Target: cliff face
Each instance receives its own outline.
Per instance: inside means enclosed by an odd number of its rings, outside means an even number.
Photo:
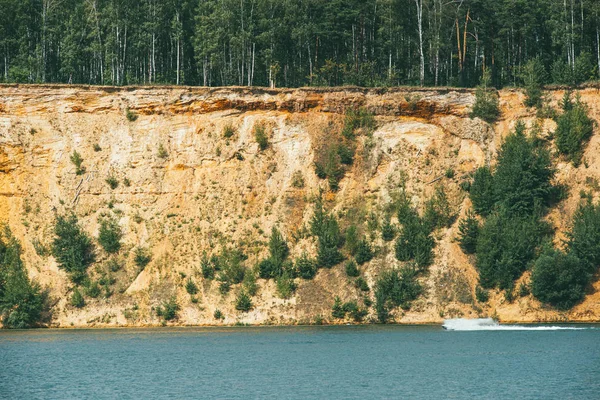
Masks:
[[[290,244],[292,256],[316,252],[315,239],[303,234],[313,213],[313,198],[326,183],[315,175],[314,156],[341,129],[347,108],[361,106],[375,115],[376,129],[371,136],[358,136],[355,162],[342,179],[338,191],[324,193],[325,204],[338,216],[342,227],[358,221],[360,230],[369,234],[369,221],[381,221],[386,206],[403,184],[413,196],[413,204],[420,206],[442,183],[460,220],[471,204],[459,184],[478,167],[494,160],[496,149],[519,118],[530,124],[535,120],[534,112],[524,108],[522,95],[514,91],[501,91],[502,119],[494,126],[467,117],[475,97],[471,91],[439,90],[365,90],[356,88],[279,90],[236,88],[126,88],[54,86],[0,86],[0,221],[7,222],[24,246],[24,260],[32,278],[50,289],[54,326],[148,325],[160,323],[153,308],[174,295],[181,307],[177,324],[215,324],[214,310],[222,310],[226,323],[308,323],[321,314],[327,321],[336,295],[344,301],[363,298],[344,273],[344,265],[320,270],[313,281],[297,280],[298,291],[288,300],[278,298],[274,281],[260,280],[253,310],[245,314],[235,310],[236,285],[226,296],[219,293],[217,281],[204,280],[199,272],[203,251],[210,255],[228,245],[242,248],[248,256],[245,265],[251,268],[266,255],[270,228],[277,225]],[[572,311],[563,314],[544,308],[529,295],[508,303],[501,292],[492,292],[487,306],[473,300],[478,273],[456,243],[457,223],[436,233],[435,262],[422,280],[427,292],[407,312],[395,311],[396,321],[407,323],[441,322],[447,316],[475,317],[496,314],[505,321],[600,320],[600,286]],[[107,257],[98,247],[96,263],[88,270],[92,280],[110,274],[112,295],[88,300],[85,309],[74,309],[69,303],[73,284],[44,249],[51,243],[55,215],[73,210],[88,233],[97,238],[100,215],[115,215],[125,235],[119,260],[124,266],[117,271],[107,271]],[[558,181],[569,185],[569,196],[548,217],[560,234],[568,225],[579,199],[579,192],[600,177],[600,139],[596,134],[586,148],[586,165],[576,168],[566,163],[558,163]],[[394,256],[393,243],[385,242],[376,234],[377,256],[360,270],[371,287],[383,269],[399,265]],[[600,121],[600,98],[595,88],[580,92],[593,118]],[[152,262],[142,272],[132,260],[135,247],[146,247],[152,252]],[[270,147],[261,152],[252,132],[255,124],[265,125]],[[75,150],[82,155],[85,174],[77,175],[69,157]],[[200,290],[194,303],[184,287],[190,276]],[[236,129],[232,138],[222,137],[226,125]],[[113,190],[105,181],[114,176],[121,183]],[[543,121],[544,133],[554,129],[552,120]],[[549,93],[555,106],[562,92]],[[138,117],[134,122],[126,119],[127,109]],[[292,184],[300,175],[304,186]]]

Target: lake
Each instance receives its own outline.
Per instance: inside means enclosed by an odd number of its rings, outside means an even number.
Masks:
[[[552,329],[545,327],[523,330],[481,328],[450,331],[437,326],[326,326],[320,327],[254,327],[70,330],[0,331],[0,398],[15,399],[169,399],[196,398],[243,399],[460,399],[468,398],[553,399],[600,399],[600,326],[581,326],[577,329]]]

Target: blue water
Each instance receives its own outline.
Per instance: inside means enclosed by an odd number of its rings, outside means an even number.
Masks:
[[[359,327],[227,328],[201,328],[125,330],[45,330],[0,332],[0,398],[15,399],[177,399],[187,398],[252,399],[476,399],[600,399],[600,329],[533,331],[446,331],[437,327],[367,326]]]

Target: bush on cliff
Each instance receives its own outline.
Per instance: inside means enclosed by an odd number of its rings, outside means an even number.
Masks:
[[[123,235],[121,228],[117,219],[113,217],[105,217],[100,219],[100,223],[98,241],[105,251],[110,254],[118,253],[121,248],[121,239]]]
[[[580,164],[586,144],[592,136],[594,127],[594,121],[588,117],[588,107],[584,104],[578,96],[574,103],[571,99],[571,93],[567,91],[563,100],[563,114],[557,118],[556,143],[559,152],[567,157],[576,167]]]
[[[29,279],[21,258],[22,247],[7,226],[0,227],[0,317],[5,328],[23,329],[33,327],[39,323],[44,307],[44,297],[38,284]]]
[[[385,271],[376,282],[375,286],[376,310],[379,322],[384,324],[388,321],[390,311],[396,307],[400,307],[404,309],[409,309],[412,302],[420,296],[423,292],[423,288],[417,279],[417,269],[410,267],[405,267],[400,270],[396,269]]]
[[[73,214],[65,216],[57,216],[54,229],[55,236],[52,245],[52,254],[55,258],[58,264],[59,268],[64,269],[69,275],[72,281],[80,284],[87,275],[87,268],[95,261],[94,246],[90,237],[79,225],[77,217]]]

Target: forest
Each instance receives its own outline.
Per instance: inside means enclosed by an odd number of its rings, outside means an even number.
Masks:
[[[527,75],[524,66],[533,59],[544,67],[537,72],[541,84],[576,84],[597,79],[600,65],[600,2],[596,0],[115,0],[0,0],[0,82],[124,85],[160,84],[216,86],[258,86],[281,87],[355,85],[362,86],[392,86],[403,85],[472,87],[477,84],[484,70],[490,69],[493,84],[497,87],[522,85]]]

